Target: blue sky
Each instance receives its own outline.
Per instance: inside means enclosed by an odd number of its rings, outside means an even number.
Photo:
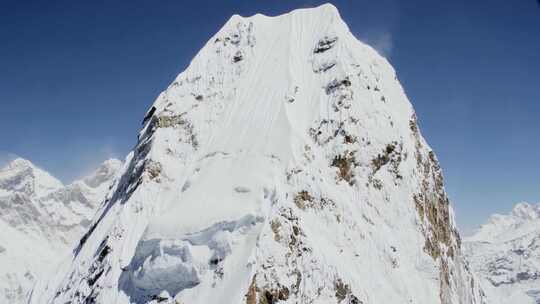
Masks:
[[[295,8],[314,6],[325,1],[214,1],[200,0],[190,4],[180,0],[140,1],[22,1],[0,0],[0,95],[1,117],[0,163],[15,155],[27,158],[65,181],[70,181],[88,172],[107,157],[123,158],[134,145],[142,117],[155,98],[185,67],[210,36],[215,33],[232,14],[251,15],[260,12],[272,16]],[[493,212],[507,212],[516,201],[540,201],[539,166],[540,148],[540,6],[538,0],[451,0],[387,0],[333,1],[356,36],[373,45],[391,61],[417,112],[423,134],[436,152],[444,169],[448,190],[456,210],[458,222],[464,231],[468,232]]]

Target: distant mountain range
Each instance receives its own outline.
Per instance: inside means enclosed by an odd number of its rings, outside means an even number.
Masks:
[[[482,285],[489,297],[490,303],[499,304],[517,303],[522,304],[540,304],[540,204],[518,203],[508,215],[494,215],[472,236],[464,240],[465,251],[473,269],[482,280]]]
[[[77,241],[87,229],[98,206],[102,201],[122,165],[119,160],[112,159],[105,162],[92,174],[65,186],[51,175],[25,159],[17,158],[0,170],[0,303],[25,303],[27,295],[38,278],[52,270],[71,250]]]

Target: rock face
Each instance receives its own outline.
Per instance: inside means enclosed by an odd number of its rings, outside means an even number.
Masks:
[[[518,203],[509,215],[494,215],[472,236],[465,240],[465,251],[475,272],[480,276],[490,303],[511,303],[536,304],[540,303],[540,204]]]
[[[28,161],[20,158],[13,161],[0,171],[0,303],[26,303],[26,298],[37,278],[43,275],[68,254],[74,243],[86,231],[98,204],[104,196],[121,165],[121,161],[113,160],[107,161],[89,177],[66,186],[46,172],[38,168]]]
[[[73,255],[47,286],[33,293],[32,303],[239,303],[258,304],[281,303],[483,303],[482,293],[463,261],[460,242],[436,157],[421,136],[413,110],[390,64],[372,49],[355,38],[332,5],[324,5],[318,8],[297,10],[277,17],[257,15],[248,18],[233,16],[217,34],[211,38],[186,69],[158,98],[145,116],[137,145],[128,158],[128,165]]]

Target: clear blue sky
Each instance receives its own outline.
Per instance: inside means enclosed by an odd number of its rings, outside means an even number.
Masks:
[[[0,0],[0,131],[0,160],[16,154],[29,159],[65,181],[70,181],[87,172],[108,157],[124,157],[134,144],[142,117],[155,98],[189,62],[195,54],[232,14],[251,15],[259,12],[270,15],[280,14],[295,8],[319,5],[324,1],[192,1],[169,0],[151,1],[22,1]],[[540,135],[540,0],[453,0],[406,0],[358,1],[333,1],[356,36],[376,46],[391,61],[417,112],[424,135],[435,150],[444,168],[447,186],[456,210],[459,224],[467,232],[494,212],[507,212],[516,201],[540,201]]]

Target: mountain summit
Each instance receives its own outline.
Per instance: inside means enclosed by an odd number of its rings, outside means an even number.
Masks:
[[[23,193],[29,196],[43,196],[55,191],[63,187],[63,183],[58,180],[26,159],[21,158],[17,158],[7,164],[4,168],[0,170],[0,195],[6,194],[9,192]]]
[[[156,100],[145,116],[136,147],[129,155],[125,169],[70,258],[46,287],[34,291],[31,303],[245,303],[249,304],[288,303],[445,303],[466,304],[483,303],[482,292],[464,262],[451,208],[444,189],[441,170],[434,154],[421,136],[414,112],[390,64],[375,51],[353,37],[334,6],[327,4],[316,8],[296,10],[276,17],[257,15],[247,18],[235,15],[206,44],[189,65]]]

